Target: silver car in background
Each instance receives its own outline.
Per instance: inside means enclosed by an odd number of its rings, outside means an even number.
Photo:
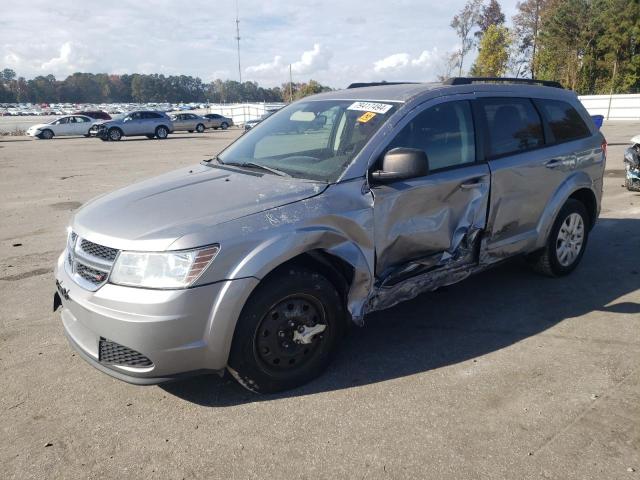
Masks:
[[[183,131],[203,133],[206,128],[213,128],[213,122],[207,118],[191,113],[180,113],[176,114],[171,114],[170,117],[173,123],[174,131]]]
[[[123,137],[134,136],[145,136],[149,139],[166,139],[170,133],[174,130],[173,123],[166,113],[157,111],[135,111],[117,116],[109,120],[96,123],[89,132],[90,135],[97,137],[105,141],[120,141]]]
[[[554,83],[528,80],[455,78],[439,84],[366,84],[304,98],[278,111],[210,160],[97,197],[78,210],[70,222],[66,247],[56,263],[54,309],[62,305],[62,322],[69,341],[88,362],[107,374],[137,384],[157,383],[196,373],[229,371],[244,387],[256,392],[274,392],[298,386],[318,376],[328,365],[348,324],[363,325],[365,315],[461,280],[517,255],[524,255],[535,270],[548,276],[566,276],[578,266],[600,209],[607,143],[574,93]]]
[[[210,122],[211,128],[215,129],[219,128],[225,130],[230,127],[234,125],[233,119],[219,114],[212,113],[204,115],[204,118],[207,118]]]

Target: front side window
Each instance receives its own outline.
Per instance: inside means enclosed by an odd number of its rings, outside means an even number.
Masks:
[[[475,143],[473,123],[470,105],[467,101],[457,101],[437,105],[422,112],[407,124],[388,146],[387,150],[400,147],[419,149],[425,152],[429,161],[429,169],[433,171],[468,164],[475,163]]]
[[[297,102],[275,113],[249,131],[219,155],[220,161],[229,164],[253,163],[273,168],[295,177],[331,182],[337,180],[346,168],[374,134],[396,109],[396,104],[389,102],[362,102],[350,100],[324,100],[316,101]]]
[[[64,117],[58,120],[53,124],[57,125],[68,124],[69,122],[69,117]]]
[[[544,99],[536,101],[543,113],[547,121],[555,142],[564,142],[589,136],[591,132],[577,111],[568,103],[561,101]]]
[[[545,145],[544,144],[543,127],[538,113],[530,100],[522,98],[489,98],[478,100],[481,111],[484,115],[489,134],[489,154],[493,157],[516,153]]]

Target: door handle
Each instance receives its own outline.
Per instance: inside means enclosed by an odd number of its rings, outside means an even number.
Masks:
[[[482,180],[482,177],[480,177],[472,179],[460,184],[459,187],[462,189],[469,189],[478,188],[484,185],[481,180]]]
[[[563,161],[559,159],[555,158],[557,159],[552,159],[544,163],[544,166],[551,169],[556,168],[562,165],[563,163]]]

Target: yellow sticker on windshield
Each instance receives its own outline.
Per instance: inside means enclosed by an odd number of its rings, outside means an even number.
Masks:
[[[364,114],[360,116],[357,120],[358,122],[365,123],[369,121],[375,117],[376,115],[376,113],[370,112],[365,112]]]

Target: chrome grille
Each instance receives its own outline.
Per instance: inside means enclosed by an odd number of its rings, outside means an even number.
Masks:
[[[99,361],[106,364],[132,366],[133,367],[148,367],[154,365],[149,358],[134,350],[114,342],[101,337],[99,341]]]
[[[67,270],[75,282],[87,290],[94,291],[101,287],[107,280],[119,251],[116,249],[97,244],[79,237],[74,232],[70,232],[67,253]]]
[[[80,247],[82,251],[86,253],[109,261],[113,262],[117,256],[118,250],[100,245],[94,243],[84,239],[82,239],[80,243]]]

